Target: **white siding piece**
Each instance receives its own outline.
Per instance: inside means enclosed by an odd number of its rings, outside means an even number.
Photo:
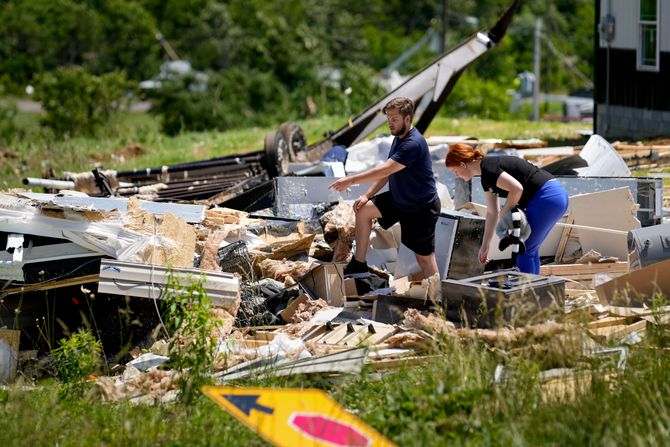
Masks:
[[[588,166],[575,169],[579,176],[584,177],[592,176],[597,177],[631,177],[631,172],[626,163],[618,152],[607,140],[594,133],[589,139],[579,154],[581,158],[588,162]]]
[[[101,263],[98,293],[139,297],[146,298],[162,299],[164,290],[168,280],[169,268],[162,266],[152,265],[104,259]],[[226,309],[231,309],[235,306],[239,296],[239,280],[234,274],[226,273],[205,271],[198,269],[188,269],[181,268],[172,270],[182,285],[189,285],[198,280],[203,273],[203,285],[214,306]]]
[[[46,262],[56,260],[96,256],[98,253],[88,250],[73,243],[63,243],[40,246],[29,246],[24,249],[22,259],[18,260],[15,259],[16,252],[13,254],[6,251],[0,251],[0,279],[7,280],[24,281],[23,271],[22,269],[24,265],[39,262]]]
[[[122,213],[126,213],[128,198],[102,197],[58,196],[53,194],[35,193],[28,192],[19,194],[22,196],[38,202],[50,204],[63,209],[99,211],[111,211],[116,209]],[[162,215],[169,212],[178,216],[191,223],[198,223],[203,220],[205,213],[205,205],[199,205],[156,202],[140,200],[141,208],[148,212],[157,215]]]
[[[65,242],[67,243],[54,244],[39,246],[30,246],[24,249],[22,260],[18,261],[22,264],[27,264],[39,262],[45,262],[55,260],[75,258],[96,256],[96,253],[81,247],[73,243]],[[14,255],[6,251],[0,251],[0,262],[12,261],[17,262],[17,260],[13,259]]]
[[[368,354],[368,348],[355,348],[322,356],[295,360],[286,360],[280,355],[267,359],[253,360],[218,373],[214,375],[218,382],[222,383],[232,380],[249,377],[259,378],[268,377],[275,377],[304,374],[353,374],[360,373],[366,361]]]
[[[7,249],[14,249],[13,254],[6,251],[0,252],[0,278],[7,280],[23,281],[23,273],[22,269],[24,252],[23,247],[24,236],[21,234],[9,234],[7,237]]]
[[[20,233],[62,239],[67,239],[87,249],[110,256],[115,257],[129,246],[148,237],[125,229],[120,222],[90,222],[86,220],[76,220],[64,219],[42,215],[39,211],[31,208],[21,210],[0,208],[0,231],[10,233]]]

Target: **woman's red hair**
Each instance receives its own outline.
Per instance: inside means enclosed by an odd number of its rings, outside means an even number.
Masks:
[[[460,143],[450,144],[445,161],[447,167],[459,166],[462,163],[469,164],[480,160],[484,157],[484,153],[480,150],[474,148],[468,144]]]

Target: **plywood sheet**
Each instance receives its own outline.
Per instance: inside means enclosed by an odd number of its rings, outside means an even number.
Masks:
[[[627,305],[639,305],[651,299],[655,293],[662,292],[667,294],[670,289],[670,260],[666,260],[625,274],[605,283],[598,285],[596,289],[599,298],[602,303],[621,303]]]
[[[611,190],[572,196],[569,200],[569,209],[574,219],[574,224],[591,227],[627,231],[641,227],[640,222],[636,217],[638,207],[633,198],[629,187],[625,187]],[[593,249],[605,256],[614,256],[623,261],[627,261],[627,237],[626,233],[614,234],[602,231],[579,228],[572,231],[578,235],[583,254]]]

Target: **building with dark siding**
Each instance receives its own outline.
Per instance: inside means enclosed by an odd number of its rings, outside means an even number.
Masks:
[[[670,0],[596,0],[595,72],[595,98],[594,131],[607,138],[626,138],[637,139],[661,136],[670,136]]]

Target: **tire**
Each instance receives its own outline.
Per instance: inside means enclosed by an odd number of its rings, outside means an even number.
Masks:
[[[269,174],[270,178],[286,175],[288,172],[290,155],[289,154],[288,143],[281,132],[271,132],[266,135],[264,140],[265,166]]]
[[[295,122],[288,121],[283,123],[279,126],[278,132],[282,134],[288,145],[290,161],[295,161],[300,158],[300,154],[306,150],[307,146],[307,141],[303,129]]]

